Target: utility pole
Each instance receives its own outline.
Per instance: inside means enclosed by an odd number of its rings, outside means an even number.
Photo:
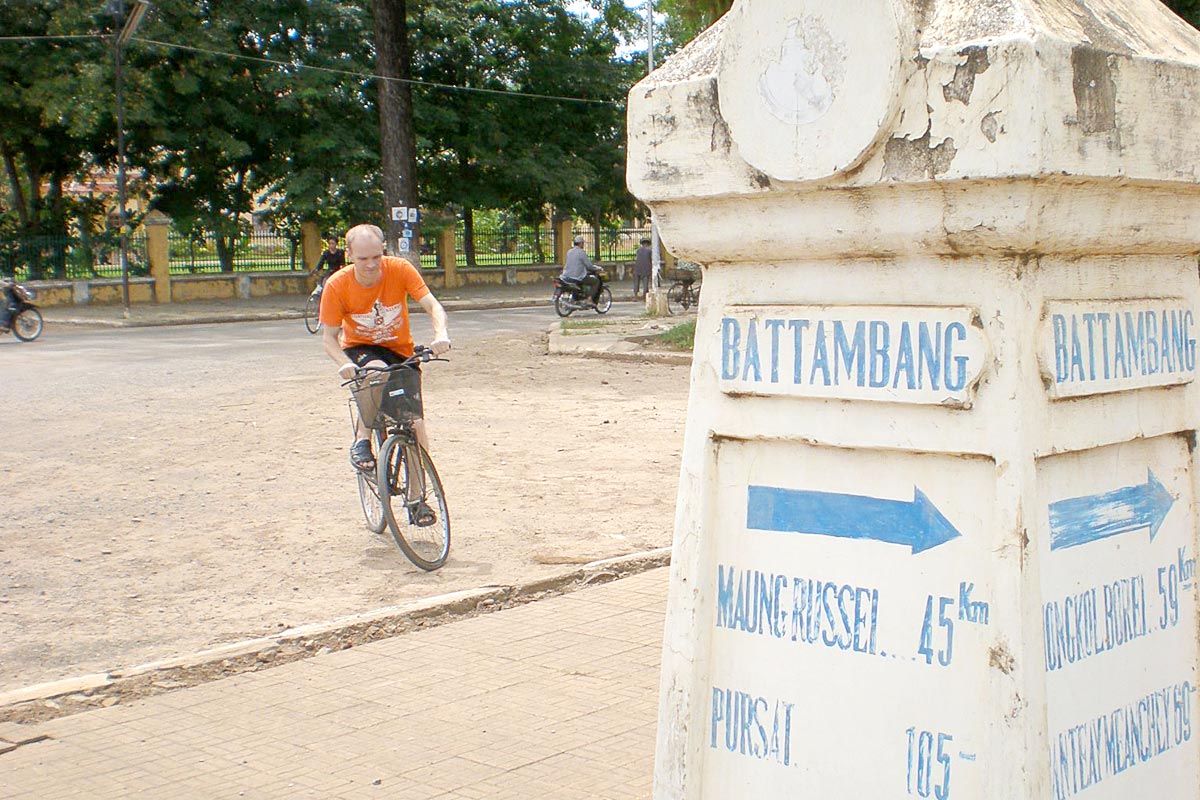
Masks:
[[[651,216],[651,237],[652,267],[651,286],[646,298],[647,310],[655,314],[659,313],[665,304],[661,295],[661,270],[662,264],[659,232],[652,211]],[[647,54],[648,74],[654,71],[654,49],[655,45],[653,20],[654,10],[653,0],[646,0],[646,23],[648,46]]]
[[[124,317],[130,317],[130,293],[128,256],[129,240],[127,206],[126,163],[123,84],[123,49],[139,28],[151,4],[145,0],[137,0],[126,18],[124,0],[117,0],[113,6],[116,24],[113,42],[114,53],[118,156],[117,169],[117,182],[119,213],[119,259],[121,267]]]

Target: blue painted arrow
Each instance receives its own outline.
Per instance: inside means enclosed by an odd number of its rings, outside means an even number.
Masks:
[[[751,529],[871,540],[911,546],[913,555],[962,536],[960,532],[941,514],[924,493],[914,486],[914,500],[910,502],[836,493],[787,489],[750,485],[748,489],[747,527]]]
[[[1105,493],[1066,499],[1050,504],[1051,551],[1082,545],[1105,538],[1149,527],[1151,542],[1176,499],[1157,478],[1149,468],[1146,483],[1125,487]]]

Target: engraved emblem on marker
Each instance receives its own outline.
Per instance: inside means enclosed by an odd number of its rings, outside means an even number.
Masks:
[[[787,35],[781,46],[779,60],[770,63],[760,76],[759,88],[767,107],[774,116],[784,122],[796,125],[809,124],[823,117],[829,110],[835,98],[835,82],[840,76],[840,64],[831,38],[826,30],[818,24],[797,19],[790,22]]]

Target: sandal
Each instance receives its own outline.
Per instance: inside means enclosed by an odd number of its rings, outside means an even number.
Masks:
[[[361,471],[369,471],[375,468],[375,460],[371,448],[371,444],[369,440],[357,440],[350,449],[350,461],[355,468]]]
[[[409,509],[409,515],[411,523],[419,527],[427,527],[436,523],[437,519],[436,515],[432,508],[423,500],[418,500],[410,504]]]

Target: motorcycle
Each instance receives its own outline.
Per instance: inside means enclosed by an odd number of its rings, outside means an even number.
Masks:
[[[0,302],[7,303],[10,314],[7,327],[0,327],[0,334],[11,332],[18,340],[26,342],[35,340],[43,331],[43,321],[42,314],[32,302],[36,296],[34,291],[9,279],[0,279]]]
[[[606,283],[606,276],[603,270],[589,270],[589,274],[596,276],[600,282],[597,301],[593,303],[582,283],[564,280],[561,276],[555,278],[554,285],[553,303],[558,316],[565,317],[578,310],[594,310],[599,314],[605,314],[610,310],[612,303],[612,294]]]

